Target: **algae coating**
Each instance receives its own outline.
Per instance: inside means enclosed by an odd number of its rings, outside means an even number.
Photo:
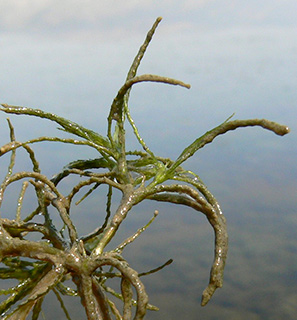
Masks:
[[[60,302],[67,319],[71,319],[60,295],[79,296],[89,320],[131,319],[140,320],[144,318],[147,310],[159,310],[148,302],[148,297],[140,277],[153,273],[172,263],[171,259],[150,271],[138,274],[136,270],[132,269],[122,254],[125,247],[137,239],[159,215],[157,209],[148,223],[113,249],[106,252],[106,246],[113,238],[133,207],[146,199],[182,205],[204,214],[213,228],[215,236],[215,246],[214,261],[211,269],[209,283],[202,295],[201,306],[206,305],[216,290],[223,286],[223,274],[228,248],[228,238],[226,220],[216,199],[196,173],[183,169],[181,165],[207,144],[212,142],[218,136],[241,127],[258,126],[282,136],[289,132],[288,127],[263,119],[233,120],[229,118],[197,139],[183,150],[175,160],[160,157],[154,154],[142,139],[130,114],[129,103],[130,91],[135,84],[143,82],[159,82],[171,85],[178,85],[189,89],[190,85],[178,80],[151,74],[137,75],[137,70],[161,18],[157,18],[132,63],[125,82],[119,90],[111,105],[107,123],[107,133],[106,137],[64,118],[38,109],[2,104],[0,110],[6,113],[18,115],[28,115],[53,121],[60,125],[62,130],[74,135],[76,138],[42,137],[22,142],[16,140],[13,127],[9,119],[10,141],[0,148],[0,156],[10,152],[11,156],[7,173],[0,187],[0,207],[7,188],[16,181],[24,181],[18,200],[15,219],[0,218],[0,260],[5,267],[0,269],[0,278],[5,279],[18,279],[19,285],[0,292],[10,296],[0,304],[0,314],[3,320],[25,319],[32,310],[32,319],[37,319],[41,311],[43,299],[50,290],[54,292]],[[31,145],[42,142],[56,142],[77,145],[84,145],[96,150],[98,157],[94,159],[75,159],[51,178],[43,175]],[[105,222],[97,227],[90,234],[79,237],[77,228],[72,221],[71,214],[74,198],[84,187],[89,187],[89,191],[75,204],[83,201],[96,189],[103,185],[108,185]],[[33,167],[32,171],[14,172],[16,153],[19,148],[25,148]],[[142,149],[132,151],[126,150],[125,124],[127,119]],[[36,209],[24,215],[22,208],[24,198],[29,187],[33,189],[37,200]],[[72,174],[81,180],[64,196],[59,190],[59,183]],[[54,225],[49,212],[50,206],[56,210],[63,223],[64,227],[60,230]],[[121,201],[116,211],[111,209],[113,189],[121,190],[122,196]],[[114,290],[107,285],[110,278],[118,278],[120,282],[120,293]],[[34,241],[26,239],[27,235],[34,232],[42,234],[42,241]],[[107,293],[122,301],[122,312],[107,294]],[[70,279],[74,282],[75,290],[63,284]],[[36,215],[42,215],[43,223],[35,222]]]

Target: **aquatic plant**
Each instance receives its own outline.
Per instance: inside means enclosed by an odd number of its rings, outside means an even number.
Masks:
[[[206,305],[217,288],[222,287],[224,267],[227,255],[228,241],[225,218],[216,199],[196,173],[183,169],[181,165],[207,144],[211,143],[218,136],[241,127],[259,126],[282,136],[289,132],[288,127],[263,119],[233,120],[229,118],[197,139],[183,150],[175,160],[157,156],[147,145],[140,135],[129,111],[129,97],[132,86],[141,82],[158,82],[190,88],[190,85],[174,79],[149,74],[137,75],[137,70],[161,18],[158,18],[147,35],[130,68],[125,82],[118,92],[112,103],[107,121],[107,133],[106,137],[64,118],[38,109],[2,104],[0,110],[8,114],[29,115],[54,121],[67,133],[73,134],[76,138],[64,138],[44,136],[22,142],[16,140],[13,126],[9,118],[10,142],[0,147],[0,157],[10,151],[11,155],[7,173],[0,187],[0,206],[2,203],[5,192],[14,182],[23,181],[17,204],[17,210],[14,219],[0,217],[0,257],[2,265],[0,272],[1,279],[16,279],[17,285],[0,291],[1,295],[9,295],[0,304],[0,315],[4,320],[26,319],[31,312],[33,319],[37,319],[40,315],[44,298],[49,291],[53,291],[59,301],[67,319],[71,319],[62,299],[62,295],[79,296],[84,307],[88,320],[103,319],[144,319],[147,309],[158,310],[155,306],[148,303],[148,298],[141,277],[155,272],[170,264],[172,259],[148,272],[140,273],[130,267],[123,254],[124,249],[141,235],[157,216],[158,210],[145,226],[111,250],[106,249],[133,207],[146,199],[184,205],[204,214],[213,228],[215,236],[215,252],[208,287],[203,291],[201,305]],[[79,159],[69,163],[59,172],[50,178],[43,174],[32,148],[32,144],[49,141],[75,145],[81,145],[95,149],[99,156],[94,159]],[[83,188],[89,188],[86,194],[78,202],[85,201],[93,191],[103,185],[108,187],[105,222],[101,225],[95,227],[91,233],[80,237],[71,217],[75,197]],[[32,171],[14,172],[16,153],[21,147],[26,151],[33,166]],[[142,150],[126,151],[125,122],[130,124]],[[30,185],[34,193],[37,201],[35,210],[24,213],[23,202]],[[75,176],[79,179],[66,196],[59,189],[61,181],[67,180],[71,176]],[[122,196],[119,206],[113,211],[111,205],[114,190],[119,190]],[[51,215],[54,208],[63,222],[63,228],[59,231]],[[109,278],[120,280],[120,292],[117,292],[108,285]],[[33,233],[41,234],[41,240],[35,241],[28,237]],[[120,306],[113,301],[112,297],[121,301]],[[73,283],[73,287],[69,286],[69,281]]]

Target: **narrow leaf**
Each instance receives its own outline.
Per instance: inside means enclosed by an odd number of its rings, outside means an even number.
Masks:
[[[254,126],[260,126],[263,128],[271,131],[278,135],[282,136],[289,133],[290,129],[286,126],[264,119],[249,119],[247,120],[242,120],[226,121],[221,124],[213,129],[207,132],[202,136],[195,140],[194,142],[184,149],[173,165],[169,168],[167,173],[173,173],[175,169],[179,166],[185,161],[196,153],[196,151],[200,149],[206,145],[212,142],[216,137],[225,133],[229,131],[234,130],[241,127]]]
[[[30,115],[42,118],[48,119],[57,123],[63,127],[65,131],[76,135],[81,137],[89,141],[91,141],[101,146],[109,147],[109,143],[108,140],[97,133],[91,130],[79,125],[76,123],[64,118],[58,116],[52,113],[45,112],[39,109],[27,108],[28,107],[13,106],[5,104],[2,104],[2,108],[0,110],[7,113],[18,114]]]

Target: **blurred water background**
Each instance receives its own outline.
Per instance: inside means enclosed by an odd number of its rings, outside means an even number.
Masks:
[[[227,219],[230,245],[223,288],[218,290],[209,304],[205,308],[200,307],[200,297],[208,281],[210,267],[213,259],[213,233],[204,216],[183,207],[150,202],[135,207],[111,246],[115,245],[146,223],[156,208],[160,213],[158,218],[138,240],[123,252],[133,268],[141,272],[157,267],[172,257],[174,263],[158,273],[149,276],[144,280],[152,303],[160,307],[160,312],[148,312],[148,320],[171,319],[204,320],[221,319],[251,320],[268,319],[295,319],[297,308],[297,214],[296,210],[297,170],[296,122],[297,118],[297,28],[290,26],[253,25],[242,27],[206,28],[166,29],[166,15],[145,56],[138,73],[152,73],[176,78],[191,84],[191,90],[159,84],[136,84],[132,91],[130,103],[131,114],[148,146],[159,156],[176,158],[183,149],[204,132],[218,125],[235,112],[234,119],[253,118],[267,118],[287,125],[292,129],[289,135],[281,137],[259,128],[240,129],[217,138],[212,144],[205,147],[186,163],[185,167],[198,174],[217,198]],[[0,102],[43,109],[70,119],[105,135],[109,107],[118,89],[122,85],[129,67],[155,16],[151,22],[138,28],[143,32],[125,31],[123,35],[107,38],[44,37],[28,33],[2,31],[0,41]],[[44,174],[53,175],[67,163],[78,158],[85,159],[96,157],[95,152],[53,143],[42,143],[33,146]],[[103,223],[105,200],[104,195],[94,194],[93,198],[74,211],[73,216],[81,234],[92,231],[94,223]],[[10,115],[18,139],[23,141],[33,137],[47,135],[63,135],[53,123],[28,117]],[[45,312],[46,319],[66,319],[52,296],[45,302],[48,308]],[[0,145],[7,142],[9,138],[5,114],[0,114]],[[86,318],[80,306],[69,298],[70,313],[74,320]],[[127,128],[128,148],[139,148],[131,131]],[[0,162],[1,177],[5,174],[9,157],[5,155]],[[2,215],[13,216],[15,208],[4,204]],[[28,164],[18,160],[17,168],[27,168]],[[9,189],[7,197],[13,197],[14,191]],[[25,154],[20,149],[19,157]]]

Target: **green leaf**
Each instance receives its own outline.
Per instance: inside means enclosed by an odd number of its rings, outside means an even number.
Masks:
[[[195,140],[194,142],[184,149],[173,165],[169,168],[167,172],[168,176],[174,172],[174,170],[189,158],[195,154],[196,152],[207,144],[211,143],[217,136],[224,134],[229,131],[236,130],[234,129],[252,126],[259,126],[263,128],[273,132],[278,135],[282,136],[289,133],[290,129],[286,126],[270,121],[266,119],[256,119],[238,120],[228,121],[232,116],[218,126],[207,132],[203,135]]]
[[[45,112],[39,109],[27,108],[28,107],[13,106],[5,104],[2,104],[2,108],[0,110],[7,113],[18,114],[30,115],[42,118],[45,118],[55,122],[62,126],[65,131],[74,134],[94,143],[101,146],[108,148],[110,147],[109,141],[107,139],[95,132],[67,119],[60,117],[52,113]]]

